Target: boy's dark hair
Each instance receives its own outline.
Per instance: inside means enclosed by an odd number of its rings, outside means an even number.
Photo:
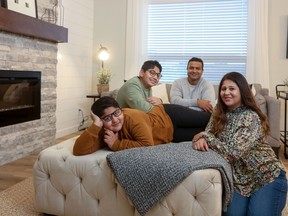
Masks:
[[[155,66],[159,68],[161,74],[162,70],[162,67],[160,63],[158,61],[154,60],[147,60],[149,61],[145,61],[142,66],[141,69],[145,71],[150,70],[148,69],[153,69]]]
[[[108,96],[104,96],[95,101],[91,108],[92,112],[99,117],[101,117],[103,115],[103,111],[107,108],[111,107],[120,108],[120,107],[118,103],[114,98]]]
[[[200,62],[202,65],[202,71],[204,68],[204,63],[202,59],[201,58],[193,57],[188,61],[187,65],[187,69],[188,71],[188,66],[191,61],[193,61]]]

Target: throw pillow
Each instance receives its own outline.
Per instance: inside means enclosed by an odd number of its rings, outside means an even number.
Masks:
[[[253,96],[257,95],[256,94],[256,90],[253,84],[250,85]]]
[[[112,91],[111,98],[112,96],[115,100],[117,97],[117,96],[119,89],[116,89]]]
[[[262,95],[258,93],[258,94],[255,95],[255,99],[260,108],[263,113],[267,115],[267,110],[266,101],[264,97],[263,95],[262,97]]]
[[[152,89],[152,95],[155,97],[161,98],[162,102],[168,104],[166,103],[170,103],[168,97],[166,86],[166,84],[158,84],[160,85],[153,86]]]

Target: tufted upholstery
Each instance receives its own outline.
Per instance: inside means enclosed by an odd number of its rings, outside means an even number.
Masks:
[[[73,156],[72,151],[73,145],[77,137],[71,139],[50,147],[42,151],[34,165],[35,208],[40,212],[55,215],[80,216],[78,215],[93,216],[139,216],[125,192],[118,183],[106,162],[106,157],[111,151],[104,149],[89,155],[81,156]],[[219,171],[212,169],[195,171],[176,187],[158,204],[149,211],[145,216],[188,216],[221,215],[221,204],[222,192],[221,177]]]

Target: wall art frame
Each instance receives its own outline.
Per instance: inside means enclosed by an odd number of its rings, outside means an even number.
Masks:
[[[30,16],[36,18],[38,18],[37,4],[37,0],[0,0],[0,4],[2,8],[3,7],[16,12]]]

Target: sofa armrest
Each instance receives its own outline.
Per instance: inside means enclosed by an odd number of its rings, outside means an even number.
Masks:
[[[255,84],[252,84],[255,89],[257,95],[257,93],[258,93],[264,96],[269,96],[269,89],[267,88],[262,88],[262,85],[258,83],[253,83]]]
[[[280,140],[280,107],[281,105],[279,100],[270,96],[264,96],[266,100],[267,105],[267,109],[268,113],[267,113],[269,121],[269,124],[271,133],[270,136],[277,140]]]

